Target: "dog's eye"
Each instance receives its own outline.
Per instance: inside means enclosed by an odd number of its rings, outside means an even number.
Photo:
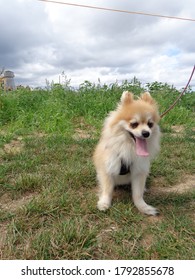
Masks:
[[[151,128],[152,128],[154,124],[152,123],[154,122],[148,122],[148,127]]]
[[[139,123],[137,122],[132,122],[134,123],[130,123],[130,126],[134,129],[138,127]]]

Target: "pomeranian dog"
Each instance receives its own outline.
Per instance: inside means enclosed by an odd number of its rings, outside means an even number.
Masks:
[[[145,188],[145,182],[150,170],[150,161],[158,154],[160,147],[160,130],[158,124],[159,119],[160,119],[156,102],[147,92],[143,93],[139,99],[135,99],[132,93],[126,91],[121,95],[121,100],[116,110],[111,112],[108,116],[105,121],[100,140],[95,150],[93,157],[100,189],[99,194],[99,200],[97,206],[99,210],[106,211],[111,205],[113,192],[115,186],[122,185],[131,184],[133,201],[138,210],[148,215],[156,215],[159,213],[157,209],[149,205],[145,202],[143,197]]]

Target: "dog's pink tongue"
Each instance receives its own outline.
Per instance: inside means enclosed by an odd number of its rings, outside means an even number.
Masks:
[[[148,156],[149,154],[147,148],[147,144],[145,139],[140,138],[136,138],[136,154],[140,156]]]

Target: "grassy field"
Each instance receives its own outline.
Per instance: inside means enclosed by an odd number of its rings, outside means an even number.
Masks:
[[[105,213],[98,211],[96,207],[97,199],[96,193],[97,189],[96,174],[91,159],[94,148],[99,138],[103,120],[109,111],[114,109],[123,90],[129,90],[137,94],[143,91],[142,85],[135,80],[131,82],[125,82],[121,85],[95,85],[85,81],[77,91],[67,87],[53,86],[51,90],[40,90],[28,91],[22,88],[16,92],[0,93],[0,161],[1,165],[0,174],[0,259],[194,259],[195,255],[195,92],[187,93],[174,109],[161,120],[162,139],[160,156],[152,163],[151,173],[147,181],[148,191],[145,196],[146,201],[159,209],[161,214],[157,217],[149,217],[139,213],[132,203],[130,191],[128,188],[116,188],[112,208]],[[148,86],[153,96],[159,103],[160,111],[164,111],[172,102],[179,93],[176,89],[165,84],[153,83]]]

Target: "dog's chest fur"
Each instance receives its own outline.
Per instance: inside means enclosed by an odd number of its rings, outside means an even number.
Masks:
[[[135,149],[135,145],[134,140],[132,140],[130,136],[125,134],[121,137],[115,138],[114,136],[111,141],[107,142],[110,144],[107,147],[107,170],[109,174],[112,174],[116,176],[121,175],[126,175],[134,173],[141,172],[148,173],[149,169],[150,161],[149,157],[141,157],[136,155]]]
[[[108,173],[110,173],[116,175],[125,175],[131,172],[131,165],[134,159],[135,155],[134,144],[130,138],[128,140],[123,138],[125,136],[117,138],[110,140],[106,150],[107,156],[107,167]]]

